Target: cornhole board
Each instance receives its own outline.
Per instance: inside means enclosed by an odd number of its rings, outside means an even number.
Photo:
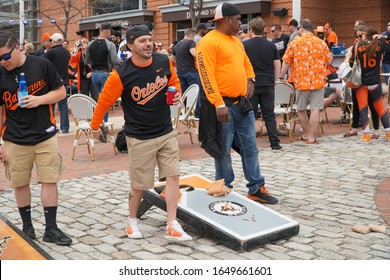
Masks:
[[[207,194],[206,188],[211,181],[199,175],[190,175],[180,178],[180,186],[182,194],[178,204],[177,215],[179,219],[219,241],[229,248],[240,251],[249,251],[259,246],[279,240],[289,238],[298,234],[299,230],[299,224],[295,221],[271,209],[249,199],[244,196],[233,191],[226,196],[216,197]],[[166,211],[165,199],[164,201],[156,190],[160,188],[166,183],[156,182],[154,188],[144,192],[143,199],[136,216],[140,217],[154,205],[159,208]]]
[[[6,218],[0,214],[0,260],[43,260],[52,259],[52,257],[30,239],[27,235],[17,228]]]

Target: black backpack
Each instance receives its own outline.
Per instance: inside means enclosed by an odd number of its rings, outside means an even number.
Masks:
[[[126,137],[124,129],[122,129],[122,130],[118,132],[115,142],[115,145],[118,151],[122,153],[127,153],[128,151],[126,140]]]

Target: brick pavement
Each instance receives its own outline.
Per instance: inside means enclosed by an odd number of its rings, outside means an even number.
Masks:
[[[37,243],[56,259],[257,259],[390,259],[390,247],[389,230],[385,233],[371,233],[363,235],[352,232],[351,226],[372,224],[381,225],[385,224],[381,215],[378,211],[374,198],[381,199],[382,195],[376,188],[381,183],[385,184],[390,166],[386,156],[389,144],[384,142],[383,131],[380,139],[368,145],[359,143],[356,138],[345,139],[340,135],[348,128],[325,124],[326,136],[322,137],[320,145],[309,145],[296,141],[290,144],[288,140],[284,139],[284,150],[276,153],[267,148],[266,137],[258,139],[262,172],[266,179],[269,190],[280,199],[280,204],[269,207],[298,221],[301,226],[299,235],[286,240],[282,240],[247,252],[240,253],[229,249],[195,229],[183,224],[188,233],[193,236],[194,240],[184,245],[171,243],[162,238],[165,221],[165,213],[154,207],[142,217],[141,226],[145,238],[141,240],[130,240],[125,236],[123,228],[127,213],[127,199],[129,187],[129,180],[125,168],[127,160],[127,154],[113,155],[112,149],[106,144],[100,144],[94,163],[90,161],[84,146],[77,152],[75,161],[70,160],[72,135],[60,136],[61,149],[65,159],[67,168],[59,187],[61,201],[58,218],[59,224],[75,241],[71,247],[62,247],[40,241],[44,230],[44,220],[39,195],[39,185],[33,185],[33,217],[38,239]],[[190,145],[188,135],[179,135],[180,150],[182,175],[198,173],[212,180],[214,175],[213,160],[209,157],[196,145]],[[20,227],[20,219],[15,207],[13,192],[6,188],[0,194],[1,213]],[[236,175],[234,185],[237,192],[244,194],[246,190],[239,157],[233,153],[233,164]],[[330,117],[330,122],[338,117],[336,113]],[[385,206],[387,210],[389,203],[383,202]],[[0,167],[0,175],[5,172]],[[6,184],[0,181],[0,187]],[[389,189],[384,189],[386,195]],[[293,137],[297,138],[298,132]]]

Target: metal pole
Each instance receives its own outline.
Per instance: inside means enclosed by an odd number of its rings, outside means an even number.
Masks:
[[[24,0],[19,0],[19,13],[20,17],[19,22],[20,29],[19,30],[19,42],[21,45],[22,47],[24,37],[25,27],[23,21],[25,19],[24,8]]]

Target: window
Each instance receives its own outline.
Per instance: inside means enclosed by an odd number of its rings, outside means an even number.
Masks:
[[[98,0],[94,2],[93,3],[93,15],[97,15],[113,13],[118,12],[131,10],[146,9],[147,7],[147,1],[145,0]]]

